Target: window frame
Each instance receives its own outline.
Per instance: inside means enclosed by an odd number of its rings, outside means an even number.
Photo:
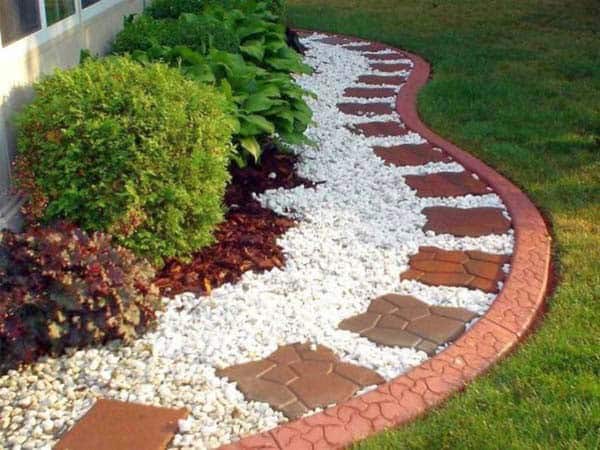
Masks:
[[[81,0],[75,0],[75,13],[48,26],[46,18],[45,0],[38,0],[41,28],[36,31],[6,45],[2,44],[1,29],[0,32],[0,60],[6,60],[20,56],[24,56],[27,52],[38,47],[83,24],[95,16],[127,0],[101,0],[83,9]]]

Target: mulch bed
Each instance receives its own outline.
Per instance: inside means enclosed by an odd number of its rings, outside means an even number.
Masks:
[[[263,207],[253,197],[253,193],[261,193],[267,190],[281,188],[290,189],[300,185],[307,187],[315,186],[310,181],[297,175],[295,168],[298,156],[280,152],[272,143],[264,147],[259,166],[250,165],[245,168],[231,167],[232,180],[226,191],[225,200],[228,210],[225,221],[219,225],[215,233],[216,243],[194,254],[191,261],[186,263],[173,259],[169,260],[158,274],[155,281],[164,296],[172,296],[185,292],[191,292],[202,295],[210,294],[211,290],[225,283],[237,282],[245,271],[252,270],[260,272],[284,266],[285,260],[281,247],[276,244],[276,239],[296,223],[293,220],[275,213],[271,210]]]

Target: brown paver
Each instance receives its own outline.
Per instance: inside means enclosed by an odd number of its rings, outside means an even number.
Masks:
[[[414,166],[423,165],[432,162],[451,162],[451,158],[444,152],[439,149],[434,148],[431,144],[427,143],[421,144],[406,144],[388,147],[377,146],[373,147],[375,154],[382,159],[387,165],[404,166]]]
[[[348,97],[365,98],[381,98],[392,97],[396,95],[397,90],[394,88],[368,88],[355,87],[351,88],[346,88],[344,92],[344,96]]]
[[[387,61],[394,60],[405,59],[406,57],[403,53],[397,52],[393,53],[373,53],[371,54],[367,53],[362,55],[369,59],[375,61]]]
[[[379,102],[373,102],[371,103],[338,103],[337,106],[340,111],[345,114],[361,116],[366,115],[386,115],[394,113],[394,109],[389,103]]]
[[[412,189],[417,190],[417,197],[449,197],[469,195],[481,195],[491,193],[487,185],[480,180],[473,177],[469,172],[464,171],[462,172],[440,172],[423,175],[409,175],[405,176],[405,181]]]
[[[361,44],[351,45],[346,45],[345,48],[349,50],[357,51],[362,52],[377,52],[389,49],[390,48],[382,44],[376,43],[365,43]]]
[[[371,69],[382,72],[388,72],[390,73],[403,71],[407,71],[411,69],[410,65],[406,63],[373,63],[369,65]]]
[[[456,208],[441,206],[423,208],[422,212],[427,218],[427,222],[423,230],[439,233],[446,233],[461,237],[469,236],[476,237],[492,234],[502,234],[507,232],[510,228],[511,222],[502,213],[502,209],[490,207],[466,208]]]
[[[60,440],[53,449],[55,450],[164,450],[178,430],[178,420],[186,418],[189,413],[184,409],[171,409],[105,399],[98,399],[94,405]]]
[[[405,53],[415,63],[410,77],[398,96],[397,110],[406,125],[443,150],[468,170],[480,175],[503,200],[511,214],[515,230],[515,247],[512,258],[510,276],[487,313],[473,326],[444,351],[419,366],[370,392],[329,408],[320,413],[281,425],[269,431],[247,437],[223,448],[230,450],[270,449],[277,450],[319,449],[323,450],[349,447],[354,442],[388,428],[401,426],[421,416],[428,410],[442,405],[445,400],[466,388],[471,381],[489,369],[512,350],[529,331],[544,307],[546,292],[549,284],[551,239],[543,218],[525,194],[505,178],[477,159],[436,134],[420,121],[416,105],[416,98],[420,89],[430,78],[429,64],[417,55]]]
[[[405,83],[407,78],[405,76],[391,75],[360,75],[357,82],[372,85],[390,85],[397,86],[401,85]]]
[[[333,36],[325,38],[321,39],[319,39],[316,41],[331,45],[343,45],[356,44],[358,45],[361,41],[357,39],[353,38],[344,37],[338,36]]]
[[[356,391],[364,387],[382,383],[384,380],[375,371],[355,365],[341,362],[329,348],[319,345],[313,348],[308,343],[298,344],[283,345],[266,358],[262,360],[236,365],[217,371],[218,376],[227,378],[238,383],[238,389],[250,400],[265,402],[290,418],[298,418],[310,410],[350,399]]]
[[[409,261],[409,270],[400,275],[402,280],[417,280],[426,284],[435,286],[444,285],[477,289],[492,293],[498,292],[498,282],[504,280],[505,276],[502,266],[510,261],[509,256],[491,254],[478,251],[448,251],[433,247],[420,247],[419,252],[411,257]],[[455,316],[456,312],[439,307],[435,307],[435,314],[453,319],[462,320],[461,316]]]
[[[464,332],[466,323],[474,319],[478,315],[464,308],[446,307],[433,307],[414,297],[394,294],[388,294],[372,300],[367,312],[344,320],[339,324],[339,328],[355,332],[372,341],[382,345],[414,348],[432,355],[438,346],[455,339]],[[369,320],[364,320],[365,314],[368,315]]]
[[[378,122],[368,122],[351,125],[350,129],[357,134],[361,134],[367,137],[378,137],[401,136],[407,135],[410,131],[398,122],[392,121],[382,122],[376,121]]]

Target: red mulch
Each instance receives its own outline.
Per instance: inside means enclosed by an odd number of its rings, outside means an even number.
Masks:
[[[261,193],[267,190],[282,187],[288,189],[301,185],[309,187],[314,185],[311,182],[298,176],[295,170],[296,156],[278,152],[274,145],[269,145],[264,149],[260,166],[251,165],[243,169],[235,167],[231,168],[232,180],[226,191],[225,202],[229,210],[223,223],[219,225],[215,233],[216,243],[193,255],[190,263],[183,263],[175,259],[169,260],[158,274],[155,281],[164,296],[172,296],[184,292],[192,292],[203,295],[209,294],[211,290],[225,283],[238,281],[243,273],[248,270],[261,271],[269,270],[275,267],[283,267],[285,260],[282,250],[276,243],[277,238],[295,224],[293,220],[277,214],[271,210],[263,207],[252,197],[252,193]],[[276,178],[268,177],[272,173],[276,173]]]

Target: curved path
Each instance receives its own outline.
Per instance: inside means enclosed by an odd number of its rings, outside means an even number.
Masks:
[[[476,174],[499,195],[510,213],[515,234],[515,244],[510,271],[496,300],[480,320],[445,350],[429,359],[423,364],[367,393],[313,415],[281,425],[267,432],[247,437],[222,449],[322,449],[343,447],[389,427],[397,426],[412,420],[441,403],[491,366],[515,347],[531,328],[542,310],[549,281],[551,240],[546,226],[539,212],[523,192],[487,165],[431,131],[420,119],[416,107],[417,92],[429,80],[431,66],[419,56],[381,44],[338,35],[330,35],[326,43],[373,54],[381,51],[381,61],[385,63],[384,51],[391,51],[411,60],[413,64],[410,74],[397,95],[396,110],[407,128],[419,134],[432,145],[441,149],[454,160]],[[393,165],[393,156],[382,153],[380,157]]]

